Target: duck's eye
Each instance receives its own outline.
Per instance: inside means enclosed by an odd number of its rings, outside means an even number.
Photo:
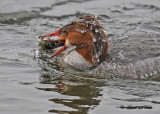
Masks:
[[[68,32],[64,29],[61,29],[61,35],[66,36],[67,36]]]

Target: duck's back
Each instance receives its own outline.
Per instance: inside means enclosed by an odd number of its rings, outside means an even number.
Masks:
[[[156,75],[160,74],[160,38],[159,36],[155,36],[145,35],[142,37],[135,36],[129,35],[131,36],[128,36],[118,40],[111,40],[110,43],[110,49],[109,53],[108,53],[110,57],[106,58],[106,60],[96,68],[89,72],[92,74],[100,75],[104,76],[111,75],[123,76],[135,78],[147,78],[152,77]]]

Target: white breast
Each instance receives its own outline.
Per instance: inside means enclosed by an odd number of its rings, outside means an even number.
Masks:
[[[86,69],[92,67],[93,65],[85,60],[77,51],[73,50],[74,51],[69,52],[69,54],[65,55],[64,60],[63,61],[68,64],[79,69]]]

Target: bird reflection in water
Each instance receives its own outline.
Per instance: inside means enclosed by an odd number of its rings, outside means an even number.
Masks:
[[[53,107],[53,109],[49,110],[49,112],[60,113],[70,113],[75,114],[86,113],[90,110],[92,110],[97,106],[98,106],[101,100],[100,99],[101,95],[102,97],[101,91],[103,90],[99,87],[104,86],[105,83],[99,79],[88,78],[79,76],[75,76],[70,74],[69,75],[61,76],[60,77],[55,79],[55,77],[51,75],[50,75],[45,74],[41,75],[41,83],[48,84],[48,83],[56,86],[53,88],[38,88],[38,89],[46,91],[50,91],[57,92],[61,94],[66,96],[66,99],[65,97],[61,98],[56,98],[50,99],[48,100],[57,104],[61,104],[64,106],[66,106],[73,109],[72,111],[64,110],[62,109],[60,110]],[[68,99],[68,96],[70,96],[72,97]]]

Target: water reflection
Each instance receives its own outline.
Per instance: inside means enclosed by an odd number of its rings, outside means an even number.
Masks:
[[[54,69],[50,70],[45,70],[50,68],[49,67],[45,62],[45,66],[44,64],[41,71],[40,82],[42,84],[51,84],[52,87],[54,84],[54,87],[50,88],[38,88],[38,89],[46,91],[53,91],[53,95],[55,91],[56,92],[57,92],[64,96],[62,97],[50,98],[49,101],[54,103],[55,104],[59,104],[63,106],[65,108],[58,110],[56,107],[49,110],[49,112],[60,113],[86,113],[90,110],[93,110],[101,101],[100,97],[102,96],[101,91],[103,90],[99,87],[106,85],[104,80],[103,79],[89,78],[85,76],[77,75],[70,73],[65,73],[59,70]],[[72,109],[72,110],[67,111],[65,107],[68,107]],[[55,73],[56,71],[57,73],[57,74]],[[69,99],[67,98],[70,97]]]

